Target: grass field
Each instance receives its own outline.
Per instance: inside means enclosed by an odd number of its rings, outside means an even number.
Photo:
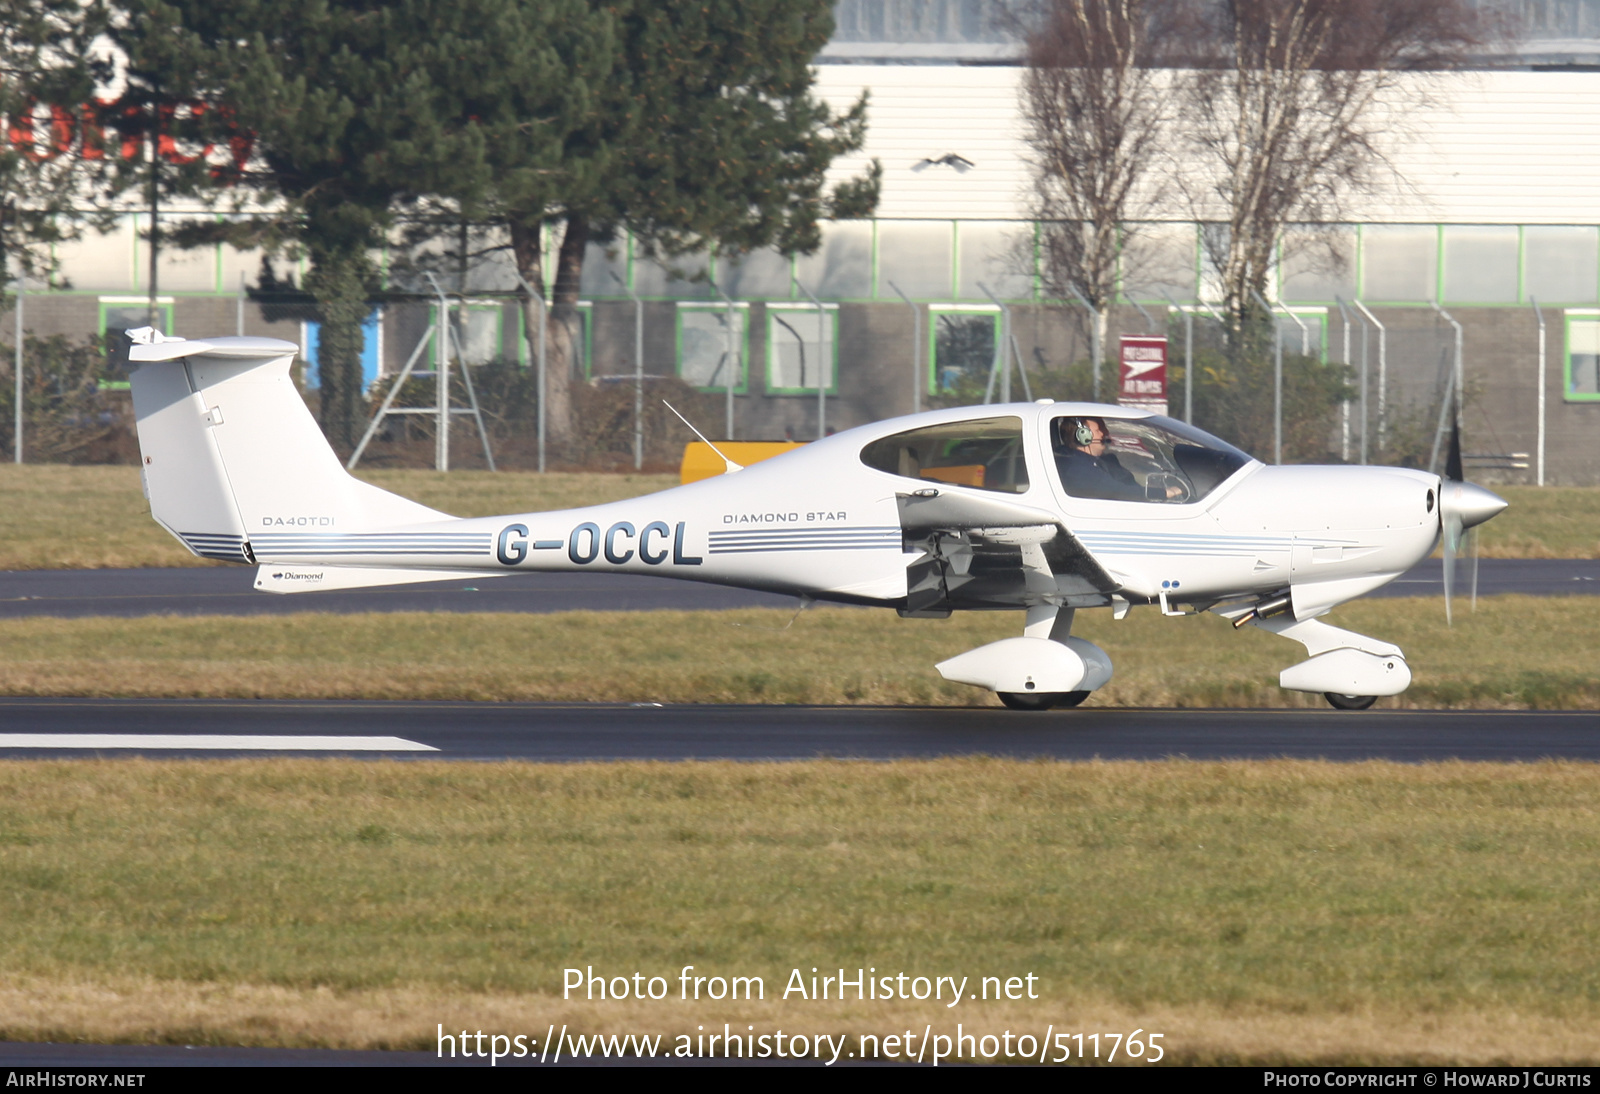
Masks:
[[[136,468],[0,464],[0,511],[6,515],[0,527],[0,569],[156,567],[214,565],[195,557],[151,519]],[[363,479],[459,517],[565,508],[627,498],[677,485],[677,476],[661,475],[491,473],[470,471],[440,475],[430,471],[397,470],[360,473]]]
[[[150,519],[136,468],[0,464],[0,512],[7,514],[0,535],[0,570],[204,565]],[[427,470],[361,472],[361,478],[456,516],[481,516],[572,507],[630,497],[676,486],[677,476],[467,471],[441,475]],[[1600,488],[1496,487],[1512,508],[1481,528],[1481,550],[1485,557],[1600,558]]]
[[[694,1033],[694,1026],[846,1032],[1001,1031],[1162,1032],[1170,1062],[1592,1062],[1600,1058],[1600,967],[1591,930],[1600,910],[1600,770],[1593,765],[1219,763],[1061,764],[976,760],[901,763],[494,765],[330,761],[0,763],[0,1038],[434,1048],[437,1026],[538,1034],[567,1022],[575,1032]],[[792,968],[922,975],[1037,976],[1037,1002],[782,1001]],[[674,988],[661,1003],[562,1000],[562,969],[589,966],[608,975],[662,975]],[[684,964],[704,975],[763,977],[766,1002],[679,1001],[676,976]]]
[[[628,613],[303,615],[279,617],[167,617],[10,620],[0,627],[0,695],[50,695],[992,705],[991,693],[940,679],[934,663],[1021,629],[1017,613],[961,613],[947,620],[903,620],[886,611],[818,607],[797,616],[781,610]],[[1406,653],[1416,681],[1404,695],[1381,703],[1426,708],[1596,708],[1600,695],[1592,654],[1600,647],[1600,619],[1589,597],[1481,599],[1477,613],[1459,609],[1455,627],[1446,627],[1439,600],[1367,600],[1340,607],[1331,622],[1396,642]],[[1170,620],[1138,607],[1119,623],[1105,611],[1080,613],[1075,631],[1109,651],[1117,674],[1089,703],[1132,706],[1323,706],[1321,697],[1277,688],[1277,673],[1305,656],[1303,647],[1252,628],[1237,631],[1212,614]]]

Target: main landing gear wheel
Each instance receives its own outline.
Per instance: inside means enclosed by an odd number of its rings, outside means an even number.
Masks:
[[[1377,696],[1346,695],[1334,693],[1324,693],[1324,697],[1329,704],[1338,710],[1364,710],[1370,708],[1377,700]]]
[[[1090,691],[1074,691],[1063,693],[1015,693],[1001,692],[997,693],[1003,704],[1010,709],[1030,711],[1042,711],[1057,707],[1077,707],[1089,696]]]

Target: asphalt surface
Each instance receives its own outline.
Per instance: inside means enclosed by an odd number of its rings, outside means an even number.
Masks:
[[[198,568],[0,572],[0,619],[35,616],[258,615],[318,611],[338,613],[420,611],[539,613],[578,610],[636,611],[670,609],[698,610],[746,607],[793,607],[795,598],[644,575],[593,573],[532,573],[373,589],[283,595],[255,592],[253,567],[208,567]],[[1600,595],[1600,560],[1484,560],[1480,564],[1478,591],[1481,596],[1515,593],[1540,596]],[[1442,594],[1441,562],[1429,559],[1372,596],[1426,596]],[[1470,570],[1464,562],[1458,570],[1458,596],[1470,591]]]
[[[643,575],[594,573],[528,573],[489,578],[466,577],[455,580],[395,587],[282,595],[254,591],[254,567],[225,567],[0,572],[0,618],[113,616],[130,617],[158,614],[197,615],[268,615],[315,611],[339,613],[420,611],[541,613],[580,610],[634,611],[672,609],[697,610],[745,607],[794,607],[796,598]]]
[[[1280,710],[1148,710],[1086,707],[1033,714],[994,708],[949,708],[193,700],[0,699],[0,758],[40,758],[145,755],[160,758],[267,754],[473,761],[522,760],[547,762],[716,759],[785,761],[829,757],[870,760],[976,755],[1066,760],[1191,758],[1203,759],[1291,758],[1423,762],[1456,758],[1475,761],[1600,760],[1600,712],[1439,712],[1373,709],[1363,712]],[[86,747],[55,747],[51,735],[95,734]],[[111,742],[135,733],[160,744],[121,748]],[[297,746],[313,735],[360,740],[324,742],[309,750]],[[262,747],[272,737],[296,738],[281,748]],[[217,740],[228,735],[242,736],[236,748]],[[370,738],[396,738],[400,743],[374,746]],[[205,747],[185,748],[184,737]]]

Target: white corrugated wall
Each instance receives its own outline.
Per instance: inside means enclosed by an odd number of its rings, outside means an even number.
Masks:
[[[1346,219],[1355,223],[1416,222],[1466,224],[1600,224],[1600,74],[1509,71],[1417,75],[1404,78],[1384,100],[1396,123],[1388,128],[1396,180],[1375,193],[1350,195]],[[879,218],[1025,219],[1028,215],[1029,167],[1018,107],[1020,69],[1007,67],[819,65],[818,94],[841,109],[866,90],[870,93],[868,144],[862,153],[840,160],[832,170],[836,179],[858,174],[872,156],[884,163],[884,183]],[[921,164],[952,152],[974,163],[971,170]],[[1191,220],[1194,211],[1174,205],[1155,212],[1155,219]]]

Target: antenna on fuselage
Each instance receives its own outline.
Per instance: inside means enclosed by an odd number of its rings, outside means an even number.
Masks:
[[[738,464],[719,449],[684,416],[663,398],[662,403],[689,428],[695,435],[724,461],[726,466],[724,474],[736,472],[744,469],[744,465]]]

